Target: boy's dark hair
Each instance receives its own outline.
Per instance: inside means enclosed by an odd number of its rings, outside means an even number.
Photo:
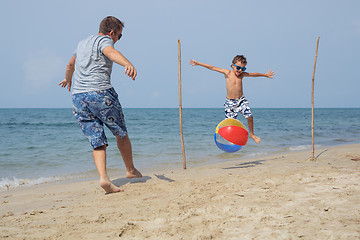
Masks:
[[[113,30],[116,33],[121,30],[124,26],[123,22],[122,22],[118,19],[117,18],[112,16],[107,16],[109,17],[105,17],[101,22],[99,28],[99,33],[106,34]]]
[[[246,58],[242,55],[236,55],[233,60],[232,63],[234,64],[239,61],[242,63],[247,64],[247,62]]]

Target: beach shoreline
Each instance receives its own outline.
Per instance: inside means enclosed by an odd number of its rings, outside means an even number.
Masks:
[[[168,169],[145,172],[142,179],[113,178],[115,173],[110,174],[114,183],[125,190],[121,193],[106,195],[98,185],[97,179],[83,181],[59,182],[16,188],[0,192],[1,208],[0,239],[7,239],[168,239],[360,239],[360,143],[315,149],[316,161],[310,161],[311,151],[287,152],[202,165],[187,169]]]

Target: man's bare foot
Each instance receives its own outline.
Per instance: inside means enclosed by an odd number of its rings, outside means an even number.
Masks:
[[[110,180],[102,179],[100,181],[100,186],[105,190],[106,194],[114,193],[119,192],[125,191],[121,189],[116,186],[112,183],[111,182]]]
[[[261,140],[262,139],[258,137],[253,134],[251,134],[250,137],[258,144],[259,144]]]
[[[141,178],[142,176],[142,175],[135,167],[133,170],[129,171],[127,171],[126,177],[129,178]]]

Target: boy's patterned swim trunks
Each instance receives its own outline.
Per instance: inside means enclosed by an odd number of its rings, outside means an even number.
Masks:
[[[225,108],[225,118],[237,118],[239,111],[247,120],[247,118],[252,117],[252,113],[250,109],[249,104],[247,100],[243,95],[241,98],[235,99],[230,99],[226,98],[226,100],[224,104]]]
[[[108,145],[108,142],[104,130],[104,123],[115,136],[126,137],[127,131],[121,105],[118,99],[118,95],[112,87],[111,89],[75,94],[72,95],[73,106],[73,112],[78,121],[80,127],[94,149],[101,146]]]

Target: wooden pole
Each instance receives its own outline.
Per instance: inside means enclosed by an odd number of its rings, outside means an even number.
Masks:
[[[314,161],[315,159],[315,149],[314,144],[315,146],[314,139],[314,84],[315,72],[317,60],[318,51],[319,41],[319,35],[317,39],[316,51],[314,64],[312,80],[312,97],[311,101],[312,107],[312,155],[311,160]]]
[[[178,40],[178,66],[179,86],[179,117],[180,127],[181,143],[182,147],[183,163],[183,168],[186,169],[186,162],[185,151],[183,134],[182,121],[182,103],[181,84],[181,51],[180,40]]]

